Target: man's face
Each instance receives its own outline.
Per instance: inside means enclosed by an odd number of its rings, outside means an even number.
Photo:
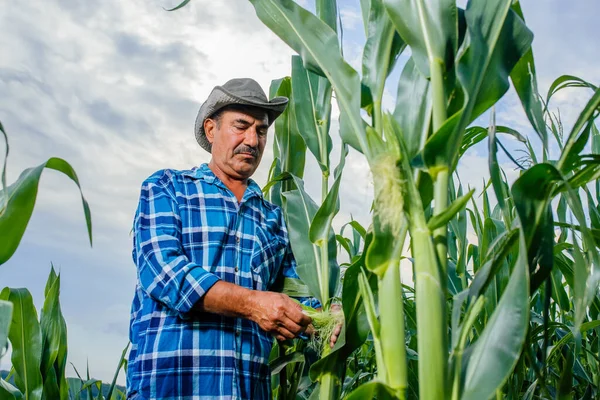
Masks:
[[[259,109],[248,109],[243,111],[227,110],[222,113],[219,123],[211,119],[206,119],[204,123],[205,133],[212,146],[212,160],[221,171],[233,179],[247,179],[254,173],[260,162],[267,141],[268,119],[267,113]]]

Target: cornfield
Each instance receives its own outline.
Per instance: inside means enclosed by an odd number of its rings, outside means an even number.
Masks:
[[[272,81],[269,94],[290,97],[289,107],[275,123],[274,159],[264,191],[269,200],[283,208],[301,280],[284,279],[279,290],[294,296],[315,296],[323,306],[323,329],[316,345],[299,339],[275,344],[271,356],[273,398],[280,399],[492,399],[589,399],[600,398],[600,134],[594,122],[600,111],[600,89],[581,78],[565,75],[556,79],[544,97],[538,91],[531,32],[527,26],[518,0],[471,0],[464,10],[453,0],[360,0],[366,38],[361,71],[357,71],[342,57],[336,0],[317,0],[314,14],[291,0],[250,0],[259,19],[298,54],[292,57],[290,76]],[[51,397],[46,381],[63,379],[62,354],[47,342],[64,323],[56,296],[42,312],[39,334],[38,358],[26,366],[20,358],[33,350],[25,340],[19,353],[15,319],[22,315],[17,298],[28,293],[6,288],[0,297],[0,347],[11,341],[16,388],[0,379],[0,395],[30,398],[70,398],[62,383],[56,385],[60,397]],[[13,186],[3,185],[0,221],[0,264],[15,251],[32,211],[42,169],[57,168],[77,182],[75,173],[64,160],[53,159],[24,173]],[[373,180],[372,223],[367,227],[350,220],[337,234],[332,224],[339,211],[341,179],[350,147],[366,158]],[[487,139],[489,175],[481,194],[462,186],[456,165],[471,147]],[[530,138],[508,126],[496,124],[494,106],[513,85],[536,137]],[[559,117],[551,112],[551,99],[562,89],[575,87],[593,94],[567,133]],[[388,77],[401,55],[411,53],[402,68],[393,111],[381,105]],[[314,158],[321,170],[321,199],[311,199],[303,184],[305,165]],[[331,163],[333,99],[339,111],[340,158],[335,166]],[[333,348],[328,347],[329,319],[340,320],[333,307],[341,304],[343,319],[342,334]],[[498,161],[499,148],[512,160],[520,175],[510,183]],[[519,140],[525,155],[517,158],[501,144],[502,134]],[[401,277],[400,261],[409,258],[413,276]],[[57,277],[52,271],[45,296],[51,299]],[[23,378],[34,373],[37,387],[23,386]],[[488,126],[473,125],[483,115],[490,118]],[[91,238],[91,221],[87,204],[82,197]]]

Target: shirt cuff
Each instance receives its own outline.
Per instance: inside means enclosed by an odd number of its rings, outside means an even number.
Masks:
[[[190,269],[183,282],[181,289],[182,295],[176,307],[180,314],[185,314],[191,311],[194,306],[216,282],[221,279],[217,276],[207,271],[200,266],[196,266]]]

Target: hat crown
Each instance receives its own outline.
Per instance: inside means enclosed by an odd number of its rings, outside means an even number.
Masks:
[[[269,100],[260,85],[254,80],[250,78],[235,78],[228,81],[221,86],[215,86],[206,100],[201,106],[197,116],[194,129],[197,142],[207,151],[211,152],[212,146],[206,137],[203,126],[206,118],[222,108],[232,104],[240,104],[264,109],[269,114],[269,126],[285,109],[289,99],[283,96],[277,96],[271,100]]]
[[[226,82],[222,87],[222,88],[231,93],[238,96],[243,97],[255,98],[261,101],[268,101],[267,97],[265,93],[259,84],[254,79],[248,78],[235,78]]]

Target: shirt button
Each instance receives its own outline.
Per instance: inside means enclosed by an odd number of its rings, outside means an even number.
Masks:
[[[236,336],[240,336],[241,332],[240,330],[236,330],[235,333]]]
[[[239,269],[236,265],[235,270],[236,273],[237,271],[238,273]]]
[[[235,239],[236,243],[239,243],[240,241],[240,239],[237,235]]]

